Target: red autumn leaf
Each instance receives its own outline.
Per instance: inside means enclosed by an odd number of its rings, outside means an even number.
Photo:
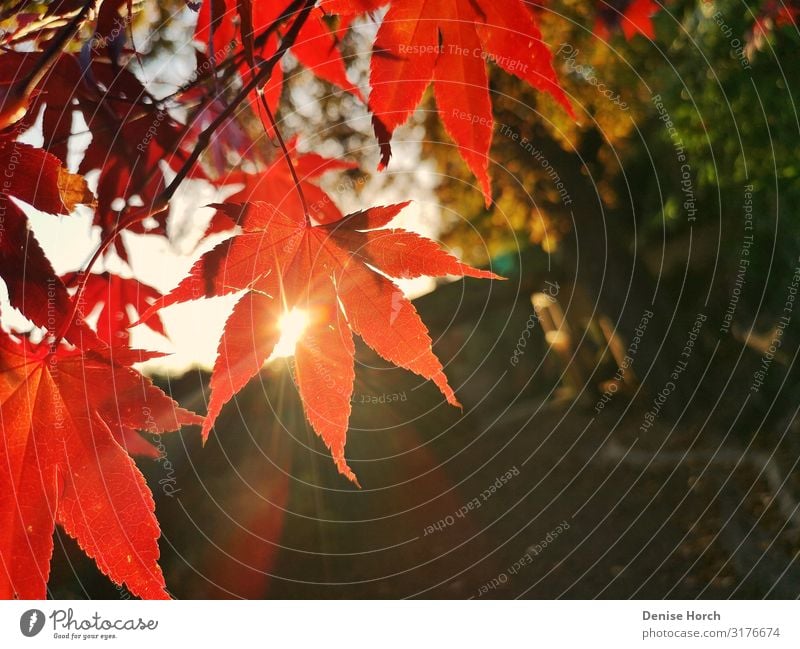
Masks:
[[[70,351],[62,347],[49,355],[47,346],[35,346],[2,333],[0,343],[0,461],[0,598],[45,598],[54,527],[57,522],[116,584],[125,585],[133,594],[145,598],[168,598],[158,560],[158,530],[152,496],[139,470],[117,440],[132,428],[157,433],[178,429],[182,424],[198,423],[199,417],[181,408],[140,374],[95,352]]]
[[[154,288],[133,278],[125,278],[105,272],[91,275],[86,279],[86,284],[82,297],[82,304],[86,313],[92,313],[97,307],[101,307],[98,317],[96,329],[99,337],[110,345],[128,344],[129,338],[128,328],[148,309],[162,294]],[[159,317],[155,316],[148,321],[147,326],[157,333],[166,336],[163,324]],[[62,278],[68,286],[78,282],[79,276],[71,274]],[[128,310],[132,310],[136,317],[131,318]]]
[[[108,54],[115,63],[118,61],[121,50],[130,29],[133,18],[133,0],[105,0],[100,4],[94,38],[95,48],[99,49]],[[120,13],[124,7],[126,13]]]
[[[301,201],[287,162],[282,156],[278,156],[263,172],[256,174],[229,174],[226,181],[232,184],[242,183],[244,187],[229,198],[230,202],[239,203],[262,201],[275,205],[281,212],[292,215],[302,220],[305,209]],[[317,183],[320,177],[329,172],[357,168],[356,163],[334,158],[327,158],[315,153],[296,153],[297,140],[294,138],[287,142],[287,148],[310,214],[314,222],[318,224],[330,223],[339,220],[343,216],[331,198]],[[233,229],[234,223],[224,211],[218,211],[213,218],[207,230],[206,235]]]
[[[159,449],[147,440],[137,431],[131,428],[124,427],[114,436],[117,442],[131,455],[146,457],[151,459],[155,459],[159,457]]]
[[[272,352],[280,336],[279,320],[293,309],[302,309],[309,321],[295,352],[297,384],[308,420],[330,450],[339,472],[355,482],[356,478],[344,459],[344,450],[354,378],[354,333],[386,360],[433,381],[452,405],[459,405],[440,364],[431,349],[431,338],[412,304],[392,281],[369,267],[393,277],[443,276],[448,275],[497,278],[492,272],[474,269],[458,261],[430,241],[404,230],[382,230],[407,203],[357,212],[329,225],[310,225],[301,212],[285,213],[266,203],[255,202],[242,205],[226,204],[220,207],[244,230],[199,258],[188,277],[144,314],[144,320],[161,307],[178,302],[245,291],[226,322],[211,380],[211,397],[202,435],[206,438],[222,408],[258,371]]]
[[[595,24],[594,31],[601,38],[608,40],[614,30],[621,30],[626,39],[630,40],[638,33],[650,39],[655,38],[655,33],[652,18],[660,9],[660,5],[653,0],[617,0],[616,2],[600,3]]]
[[[625,13],[621,23],[621,27],[625,36],[629,40],[638,33],[650,39],[655,37],[654,27],[651,18],[657,13],[660,8],[659,4],[652,0],[633,0]]]
[[[487,206],[491,203],[491,189],[488,171],[488,155],[492,137],[493,121],[486,66],[488,60],[551,96],[572,114],[572,109],[557,80],[552,64],[552,54],[543,42],[534,14],[519,0],[444,0],[440,2],[421,0],[393,0],[376,36],[371,64],[369,107],[373,114],[373,125],[382,150],[381,167],[387,166],[391,155],[390,142],[394,129],[405,123],[419,103],[426,88],[432,81],[439,115],[448,133],[456,143],[460,154],[479,181]]]
[[[53,155],[35,147],[13,140],[13,134],[2,134],[0,138],[0,167],[4,170],[3,181],[0,185],[0,194],[17,198],[42,211],[53,214],[69,214],[78,203],[90,204],[94,203],[94,198],[82,177],[68,172],[62,165],[61,161]]]
[[[182,144],[183,128],[163,109],[145,100],[149,96],[145,88],[131,71],[124,69],[120,70],[101,60],[94,60],[85,72],[78,98],[78,103],[92,135],[92,139],[85,152],[78,169],[84,175],[93,170],[100,170],[94,224],[100,226],[102,236],[107,236],[118,225],[123,207],[140,204],[151,206],[165,186],[164,175],[159,167],[162,163],[174,170],[180,167],[186,156]],[[162,213],[147,221],[139,221],[126,228],[132,232],[166,235],[166,214]],[[120,237],[115,240],[115,250],[124,259],[128,258]],[[193,167],[189,177],[205,178],[200,167]]]
[[[6,284],[11,305],[19,310],[36,325],[54,333],[63,326],[71,311],[70,299],[66,289],[29,227],[27,216],[11,198],[19,199],[40,210],[54,214],[69,214],[78,203],[91,203],[94,199],[82,177],[67,172],[55,156],[26,144],[15,141],[10,134],[0,135],[0,168],[4,169],[3,181],[0,185],[0,221],[2,228],[0,235],[0,276]],[[98,345],[97,336],[80,321],[70,323],[65,333],[67,340],[81,347]]]
[[[72,309],[70,298],[66,288],[56,273],[32,232],[27,226],[27,218],[20,208],[7,197],[0,195],[0,210],[5,216],[5,228],[0,240],[0,274],[7,287],[10,304],[36,325],[54,334],[65,326]],[[64,338],[81,348],[95,347],[101,344],[94,332],[79,319],[68,324]]]
[[[42,119],[43,147],[62,161],[66,161],[67,151],[67,143],[72,127],[72,101],[82,89],[81,70],[74,55],[62,54],[42,78],[31,97],[27,113],[21,120],[19,127],[23,130],[34,125],[37,117],[43,107]],[[41,56],[40,52],[28,52],[6,51],[0,58],[0,78],[17,80],[23,78],[34,70]]]
[[[317,76],[346,91],[363,101],[363,97],[359,89],[351,83],[347,77],[344,62],[339,52],[337,40],[323,21],[323,14],[320,9],[314,9],[300,32],[296,44],[292,47],[291,51],[304,66]]]
[[[78,170],[83,175],[98,169],[97,200],[94,222],[105,236],[112,231],[119,221],[122,207],[134,200],[149,206],[166,184],[159,165],[163,163],[175,171],[186,159],[182,128],[167,112],[154,103],[145,87],[132,72],[101,56],[90,56],[94,50],[90,48],[88,57],[63,52],[38,84],[27,115],[21,120],[21,126],[32,126],[41,110],[44,147],[62,160],[66,157],[74,112],[79,112],[87,125],[91,140],[83,155]],[[0,56],[0,75],[17,76],[28,73],[38,63],[39,53],[8,52]],[[139,233],[166,234],[165,215],[158,215],[152,225],[150,221],[133,223],[127,229]],[[126,20],[115,11],[108,13],[108,26],[121,19],[116,36],[124,37]],[[124,260],[128,256],[120,237],[114,243],[117,252]],[[193,177],[205,177],[199,167],[194,167],[189,175]]]

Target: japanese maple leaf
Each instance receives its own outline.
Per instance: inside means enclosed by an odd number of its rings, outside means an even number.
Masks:
[[[99,170],[94,224],[101,228],[101,235],[108,236],[120,222],[122,208],[143,204],[151,207],[167,183],[159,165],[164,164],[175,172],[186,159],[183,137],[183,128],[165,110],[145,101],[148,96],[146,89],[133,73],[126,69],[119,69],[101,60],[94,60],[87,76],[92,83],[84,79],[78,102],[92,136],[78,169],[83,175],[93,170]],[[133,232],[166,235],[166,211],[150,219],[133,223],[127,229]],[[114,240],[115,250],[124,259],[128,259],[121,236]],[[200,166],[194,166],[188,175],[194,178],[206,178]]]
[[[390,140],[395,129],[405,123],[419,103],[428,85],[432,82],[439,115],[446,130],[458,147],[459,153],[479,181],[487,206],[491,203],[491,188],[488,170],[488,155],[492,137],[493,123],[486,64],[489,60],[538,89],[549,94],[572,115],[572,109],[557,80],[552,64],[552,54],[543,42],[535,17],[522,0],[392,0],[377,34],[371,62],[369,107],[373,114],[373,125],[382,150],[381,168],[388,164],[391,155]],[[372,9],[378,3],[364,2],[359,4]]]
[[[199,423],[200,417],[180,408],[148,380],[123,364],[94,352],[70,351],[62,346],[52,353],[47,345],[35,346],[4,333],[0,335],[0,557],[0,598],[45,598],[55,523],[59,524],[110,579],[143,598],[168,598],[158,560],[159,527],[154,516],[154,501],[142,475],[119,442],[132,428],[156,433],[175,430],[183,424]]]
[[[295,378],[308,421],[330,450],[339,472],[355,482],[356,478],[345,459],[344,452],[354,378],[353,332],[386,360],[434,381],[450,404],[459,405],[440,364],[431,348],[431,338],[412,304],[387,276],[398,278],[454,275],[496,279],[493,273],[469,267],[440,249],[436,243],[405,230],[383,229],[407,203],[353,213],[331,224],[313,225],[300,213],[284,212],[265,202],[220,205],[243,231],[199,258],[188,275],[174,290],[153,305],[143,319],[160,308],[173,303],[243,291],[224,327],[211,380],[211,396],[202,434],[206,438],[222,408],[259,371],[280,337],[280,317],[294,309],[303,309],[309,321],[295,351]]]
[[[37,86],[37,94],[31,105],[29,119],[34,118],[43,107],[42,129],[45,148],[64,159],[72,128],[73,112],[78,111],[86,122],[91,138],[78,167],[79,173],[85,175],[91,171],[98,171],[97,188],[97,203],[93,223],[101,228],[101,235],[108,235],[118,224],[122,210],[127,206],[151,205],[166,185],[159,165],[164,164],[174,172],[181,167],[187,156],[183,127],[152,100],[146,88],[132,71],[100,56],[86,58],[64,52]],[[166,214],[159,214],[150,219],[133,223],[127,229],[134,232],[166,235]],[[124,260],[128,257],[121,237],[114,240],[115,249]],[[205,178],[202,168],[195,165],[188,175],[194,178]],[[126,30],[122,29],[117,35],[124,36]]]
[[[0,167],[3,171],[3,180],[0,185],[0,276],[6,284],[10,303],[35,324],[53,333],[65,325],[67,339],[75,345],[95,346],[98,342],[95,334],[82,321],[64,322],[71,314],[71,302],[65,286],[54,270],[28,225],[28,218],[14,199],[24,202],[39,210],[53,214],[68,214],[80,203],[92,203],[94,199],[82,177],[67,172],[56,157],[42,150],[14,140],[14,133],[0,134]]]
[[[61,55],[37,85],[26,105],[26,113],[22,116],[18,127],[22,130],[32,127],[41,111],[42,117],[42,131],[44,138],[44,148],[62,161],[66,161],[67,151],[67,141],[71,133],[72,121],[72,100],[81,87],[81,71],[72,55]],[[32,73],[40,62],[41,52],[32,52],[5,51],[0,57],[0,83],[13,82],[23,78]]]
[[[342,214],[330,196],[319,186],[318,181],[325,173],[356,168],[356,163],[334,158],[327,158],[315,153],[300,153],[296,151],[297,141],[295,137],[287,142],[287,150],[298,178],[300,189],[303,193],[306,205],[301,201],[287,162],[283,156],[278,156],[264,171],[257,173],[231,173],[226,178],[226,182],[233,184],[243,184],[243,188],[228,198],[231,203],[240,203],[262,201],[275,205],[281,212],[292,215],[302,220],[306,206],[313,221],[318,224],[334,222],[342,218]],[[230,230],[236,225],[224,211],[218,211],[213,218],[206,234]]]
[[[162,295],[158,290],[133,278],[125,278],[111,273],[106,272],[92,274],[88,277],[81,298],[85,313],[91,313],[100,306],[97,324],[97,332],[100,339],[113,346],[127,344],[130,336],[128,330],[143,312]],[[166,336],[163,324],[159,317],[155,316],[148,321],[147,325],[155,332]],[[68,286],[77,284],[81,276],[74,274],[69,274],[62,279]],[[129,311],[136,315],[133,319]]]

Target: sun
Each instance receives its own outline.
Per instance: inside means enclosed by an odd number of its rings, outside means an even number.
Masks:
[[[310,322],[309,315],[307,311],[298,308],[294,308],[283,313],[278,322],[278,328],[280,332],[280,337],[272,353],[272,358],[283,358],[293,356],[295,351],[296,346]]]

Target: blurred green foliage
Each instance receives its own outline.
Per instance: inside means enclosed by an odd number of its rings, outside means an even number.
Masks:
[[[446,241],[477,263],[488,261],[480,239],[489,241],[489,256],[508,254],[530,245],[553,251],[575,226],[571,209],[585,209],[585,204],[566,204],[557,188],[575,165],[590,177],[602,207],[604,223],[626,248],[644,257],[669,257],[669,246],[685,247],[690,227],[696,240],[708,245],[690,263],[693,273],[717,269],[713,281],[724,303],[739,260],[743,237],[745,186],[752,185],[754,237],[749,275],[755,281],[747,296],[755,310],[766,284],[776,284],[763,308],[773,301],[776,308],[783,300],[783,288],[796,265],[800,222],[795,216],[799,197],[798,172],[800,65],[796,64],[800,36],[795,25],[766,20],[769,31],[754,30],[754,22],[763,16],[764,2],[678,0],[654,17],[657,38],[652,42],[640,35],[628,40],[616,33],[604,40],[594,33],[594,7],[578,0],[553,0],[541,14],[543,37],[553,50],[555,68],[579,115],[577,124],[554,103],[502,71],[492,70],[491,84],[497,125],[492,149],[495,204],[486,210],[477,192],[464,190],[474,182],[455,153],[437,119],[428,117],[429,153],[435,156],[443,173],[454,178],[439,189],[442,200],[463,218],[453,223]],[[664,282],[685,272],[682,263],[655,267]],[[632,211],[636,230],[613,227]],[[550,164],[542,164],[535,152],[541,152]],[[521,137],[532,145],[521,149]]]

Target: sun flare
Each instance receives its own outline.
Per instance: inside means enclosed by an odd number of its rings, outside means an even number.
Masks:
[[[285,312],[279,319],[278,324],[278,328],[280,332],[280,337],[273,351],[272,358],[282,358],[294,356],[295,348],[305,330],[309,326],[310,319],[307,311],[298,308],[294,308]]]

